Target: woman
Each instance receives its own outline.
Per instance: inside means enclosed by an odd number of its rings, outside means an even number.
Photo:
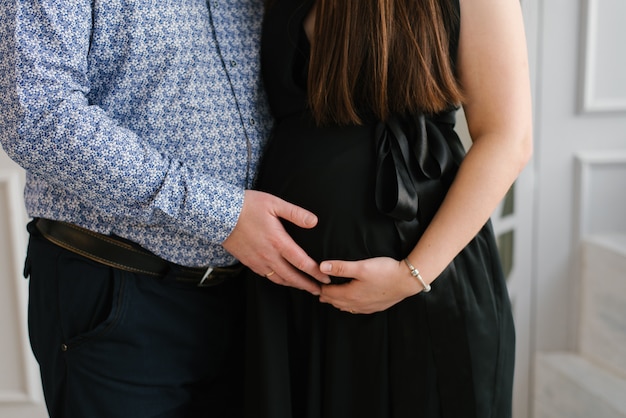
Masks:
[[[510,417],[514,354],[514,333],[510,304],[488,218],[528,160],[531,152],[531,113],[524,31],[518,0],[272,0],[266,10],[262,48],[264,80],[276,122],[257,187],[314,212],[320,221],[311,231],[287,225],[292,236],[334,281],[322,287],[320,298],[258,278],[250,281],[247,410],[250,417],[292,418]],[[466,156],[454,129],[454,111],[462,103],[473,143]]]

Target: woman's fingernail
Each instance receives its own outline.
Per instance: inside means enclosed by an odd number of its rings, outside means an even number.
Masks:
[[[331,272],[332,270],[332,264],[328,262],[323,262],[322,264],[321,262],[320,268],[322,272]]]

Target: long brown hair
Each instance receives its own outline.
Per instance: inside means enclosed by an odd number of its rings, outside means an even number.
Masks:
[[[421,112],[436,113],[460,102],[462,97],[461,90],[456,80],[449,50],[449,41],[457,16],[449,0],[317,0],[314,39],[311,43],[311,57],[308,82],[309,103],[316,121],[320,123],[360,124],[364,115],[371,115],[384,121],[391,113]]]

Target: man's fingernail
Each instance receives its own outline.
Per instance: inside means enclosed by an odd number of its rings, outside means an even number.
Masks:
[[[331,272],[332,270],[332,264],[328,262],[323,262],[320,266],[320,270],[323,272]]]

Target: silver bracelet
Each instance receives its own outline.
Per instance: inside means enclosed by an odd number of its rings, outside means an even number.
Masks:
[[[409,262],[407,258],[405,258],[404,261],[410,270],[411,275],[417,279],[419,281],[423,288],[423,292],[427,293],[431,291],[431,286],[428,284],[426,284],[419,271]]]

